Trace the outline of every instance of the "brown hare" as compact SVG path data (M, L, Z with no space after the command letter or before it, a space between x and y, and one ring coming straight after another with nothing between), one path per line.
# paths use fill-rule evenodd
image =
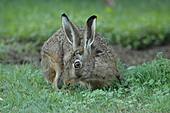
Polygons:
M41 51L42 59L41 64L43 68L44 77L48 82L52 83L52 87L58 89L58 84L69 86L73 86L80 85L86 87L89 85L91 86L93 90L102 88L108 85L113 81L114 77L117 77L121 84L124 84L125 81L119 71L117 61L112 46L110 46L105 38L98 33L96 33L96 22L97 16L92 16L88 19L86 23L86 27L75 26L69 19L66 14L62 14L62 28L52 35L44 44Z

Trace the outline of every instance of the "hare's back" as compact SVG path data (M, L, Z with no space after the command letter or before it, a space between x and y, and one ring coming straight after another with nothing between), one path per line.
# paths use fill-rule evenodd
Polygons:
M42 50L47 50L51 53L55 53L60 54L62 50L63 51L66 51L64 52L68 51L72 51L72 44L68 43L70 42L68 41L63 29L62 28L60 29L51 36L44 44L42 48ZM83 27L77 26L78 30L80 34L80 38L82 38L84 34L85 28Z
M106 80L112 80L112 77L113 79L116 74L117 76L117 70L118 70L116 54L112 45L110 45L108 41L103 36L98 33L96 33L95 40L93 44L93 50L94 48L93 53L94 55L92 56L95 56L95 69L96 75L101 75L104 79L107 76L108 79Z
M43 45L41 54L51 59L52 60L54 61L51 62L50 60L48 61L52 63L59 62L57 63L62 63L62 51L63 53L62 49L63 51L62 47L63 45L62 43L67 41L66 38L65 34L64 33L63 29L60 29L52 35L48 40L44 42L44 45Z

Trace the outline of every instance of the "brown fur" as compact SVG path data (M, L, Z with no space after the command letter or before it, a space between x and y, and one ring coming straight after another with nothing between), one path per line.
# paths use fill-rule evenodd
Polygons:
M115 56L115 52L113 50L112 46L110 46L105 38L98 33L95 33L94 41L92 45L91 46L91 50L89 54L87 55L82 55L85 51L83 47L84 47L84 35L86 30L85 27L80 27L78 26L76 27L80 35L80 46L77 47L76 50L73 50L72 44L68 42L66 34L63 28L58 30L58 31L51 36L43 45L41 54L42 56L42 60L41 64L43 68L44 78L49 82L53 84L51 85L57 89L59 84L63 85L64 84L69 86L73 86L80 85L87 87L87 85L91 85L93 89L99 89L104 87L108 85L112 82L113 82L114 76L118 78L121 84L124 84L124 80L118 69L117 60ZM75 59L81 59L82 65L83 66L79 69L73 69L73 65L75 61ZM58 73L58 75L55 74Z

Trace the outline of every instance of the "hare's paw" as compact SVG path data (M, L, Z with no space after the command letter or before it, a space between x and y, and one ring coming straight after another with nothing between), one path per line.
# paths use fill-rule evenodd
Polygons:
M70 90L64 89L66 90L62 90L58 89L55 91L60 92L70 93Z

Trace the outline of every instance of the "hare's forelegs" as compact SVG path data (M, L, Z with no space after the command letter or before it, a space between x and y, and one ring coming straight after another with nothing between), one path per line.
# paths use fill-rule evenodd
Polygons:
M56 73L54 79L52 83L52 88L55 88L56 90L60 89L58 87L59 76L60 78L61 72L61 68L59 63L56 63L55 66L55 71Z
M123 77L118 70L118 74L116 76L122 86L124 84L125 82L125 81ZM123 87L128 88L130 87L127 85Z

